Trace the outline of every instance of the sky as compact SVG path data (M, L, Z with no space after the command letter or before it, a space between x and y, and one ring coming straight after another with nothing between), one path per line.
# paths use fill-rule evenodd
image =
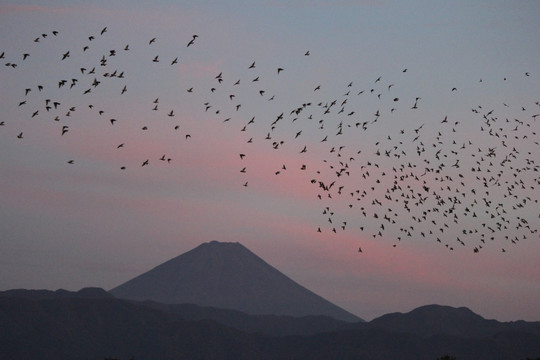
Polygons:
M110 289L207 241L240 242L293 280L367 321L390 312L405 312L426 304L465 306L484 317L505 321L540 321L540 304L539 184L540 43L540 2L474 1L227 1L0 1L0 58L0 290L19 288L77 290L90 285Z

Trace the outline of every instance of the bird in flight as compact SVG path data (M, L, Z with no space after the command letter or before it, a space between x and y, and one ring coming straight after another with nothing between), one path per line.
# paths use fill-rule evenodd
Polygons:
M193 35L191 40L188 42L187 47L188 47L194 44L195 40L198 36L199 35Z
M440 113L428 103L431 97L424 96L428 111L419 106L421 97L407 89L407 68L398 67L398 74L380 73L368 78L368 87L362 88L353 73L341 84L327 84L324 78L312 73L300 83L292 85L288 77L297 64L289 64L286 55L266 73L257 71L264 68L262 63L240 61L234 73L219 69L171 89L137 86L137 76L150 71L176 78L178 68L167 66L178 64L185 51L192 54L205 45L191 47L199 37L193 34L185 48L141 58L139 73L126 66L137 63L137 57L127 44L121 52L110 48L103 38L85 35L82 51L59 44L54 47L62 50L53 54L54 61L64 73L39 83L30 81L17 89L14 110L22 122L2 121L1 136L14 127L11 136L23 139L23 129L27 139L16 146L24 146L36 136L46 136L47 132L27 131L26 126L56 126L50 133L63 136L62 141L83 140L81 125L108 132L105 138L114 137L112 148L116 157L146 150L129 139L131 130L160 149L158 154L142 153L141 157L130 155L134 164L154 170L159 166L149 166L149 159L157 159L175 166L164 138L189 140L193 134L194 141L182 141L180 145L194 148L207 137L200 135L207 124L237 149L232 153L245 167L232 167L232 171L242 172L240 185L248 186L247 178L254 174L280 175L281 181L290 176L304 178L324 210L325 218L315 228L329 236L346 231L360 232L364 238L392 239L392 247L405 238L431 239L451 250L469 243L475 254L493 240L505 242L504 249L537 232L535 225L538 200L533 194L540 184L537 176L540 166L534 156L539 143L537 121L540 104L501 98L500 104L474 105L467 114ZM39 58L35 52L24 50L14 55L1 53L0 58L23 59L20 68L29 67ZM277 169L263 156L256 171L245 170L266 148L281 161ZM36 50L50 41L61 41L63 37L53 38L50 32L42 32L34 45ZM451 89L453 103L468 87L443 84L442 89ZM163 41L157 43L158 34L143 45L165 51ZM518 82L533 82L535 74L524 69ZM122 112L134 108L138 101L147 107L134 115ZM162 111L172 101L179 101L177 110ZM126 171L128 158L118 158L119 168ZM491 83L485 78L477 87L479 92ZM194 122L188 108L192 106L199 112ZM4 61L6 71L12 71L16 64ZM108 120L91 122L103 115L106 110ZM294 97L287 93L288 86L296 91ZM230 129L238 134L230 137L225 136ZM302 63L308 63L314 59L301 57ZM166 121L174 116L176 125ZM84 163L78 160L76 170ZM105 26L99 34L108 32ZM249 179L251 189L255 180Z

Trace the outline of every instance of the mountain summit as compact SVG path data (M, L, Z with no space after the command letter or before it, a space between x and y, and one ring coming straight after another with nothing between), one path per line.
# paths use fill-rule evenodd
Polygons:
M201 245L158 266L111 290L110 293L119 298L141 301L148 300L169 304L191 303L196 305L238 310L250 314L267 314L296 316L323 315L346 321L362 321L358 317L333 304L293 281L239 243L228 243L213 241Z

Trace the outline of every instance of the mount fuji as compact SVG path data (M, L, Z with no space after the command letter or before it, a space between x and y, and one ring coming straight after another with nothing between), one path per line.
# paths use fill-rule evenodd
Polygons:
M188 303L204 306L236 310L255 315L288 315L298 317L313 315L323 315L350 322L363 320L300 285L267 263L244 246L238 243L212 241L203 244L160 265L108 291L118 298L139 301L149 300L166 304L183 304Z

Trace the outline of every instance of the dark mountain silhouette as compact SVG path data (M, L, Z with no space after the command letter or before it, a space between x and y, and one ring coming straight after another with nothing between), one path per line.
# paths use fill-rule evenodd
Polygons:
M269 318L294 320L290 317L248 315L229 310L203 308L192 305L183 309L184 316L177 314L176 305L163 305L163 310L154 308L160 304L137 302L106 297L91 296L101 291L88 292L91 298L81 296L86 292L48 292L56 295L46 298L42 292L16 290L0 293L0 359L102 359L106 358L129 359L176 359L180 358L199 359L327 359L331 358L376 360L380 359L431 360L449 354L460 360L495 359L503 360L537 358L540 354L540 322L495 323L515 326L493 334L476 337L450 335L444 326L437 328L438 335L417 334L395 320L400 317L406 322L423 318L425 323L446 322L457 312L465 314L462 319L473 319L489 328L494 320L486 320L464 308L454 308L442 306L428 306L414 310L407 314L389 314L398 330L380 328L385 316L368 323L341 323L345 326L360 328L322 332L310 335L276 336L246 332L203 318L228 315L256 323L261 318L268 322ZM197 321L188 321L183 317L202 318Z
M249 333L263 333L276 336L297 335L307 335L344 329L351 323L320 315L316 316L295 317L282 315L251 315L235 310L206 307L190 304L164 304L151 301L142 302L125 300L133 305L160 311L178 316L184 320L193 321L209 320ZM56 291L44 290L30 290L20 289L4 291L0 291L0 301L5 298L42 301L41 300L76 299L115 299L113 295L100 288L85 288L73 293L62 289Z
M131 358L142 359L242 359L269 358L262 351L253 347L250 335L211 321L190 322L168 313L140 306L127 301L115 299L87 299L75 297L68 297L43 300L34 300L26 298L1 297L0 302L0 359L99 359L110 358L127 359Z
M436 305L427 305L415 309L408 313L393 313L384 315L369 322L370 327L418 335L424 337L434 336L444 334L459 337L468 337L479 338L492 336L504 332L520 331L529 332L540 335L540 322L527 322L523 321L507 322L500 322L496 320L488 320L464 307L455 308L455 307Z
M346 321L357 321L362 320L293 281L239 243L224 243L214 241L202 244L194 249L174 258L135 278L109 291L116 297L140 301L150 300L167 304L181 304L185 303L237 310L250 314L267 314L296 316L323 315Z
M434 360L448 354L459 360L477 360L481 359L498 360L523 360L529 358L537 358L540 353L540 336L528 333L517 332L501 333L491 337L479 339L475 338L464 338L447 335L442 335L426 338L411 334L374 328L372 329L359 329L317 334L312 336L292 336L276 338L274 346L283 358L292 359L342 359L383 360L391 359L410 360Z
M352 323L321 315L313 316L296 317L283 315L251 315L235 310L223 309L211 307L203 307L192 304L163 304L150 301L146 301L138 304L178 315L184 319L193 321L206 320L212 320L224 325L249 333L262 333L275 336L302 335L311 335L324 332L328 332L346 329Z

